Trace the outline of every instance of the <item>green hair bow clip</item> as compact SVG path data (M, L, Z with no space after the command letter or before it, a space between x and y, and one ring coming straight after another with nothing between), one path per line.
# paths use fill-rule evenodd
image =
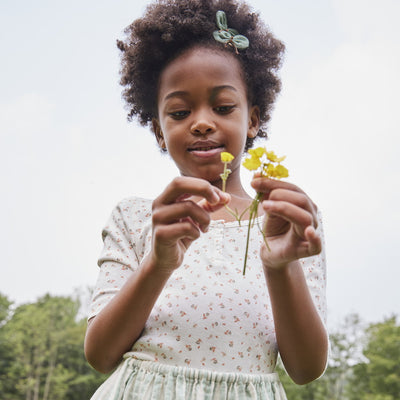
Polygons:
M248 38L243 35L240 35L238 31L232 28L228 28L226 15L224 11L217 11L216 16L217 25L219 30L213 32L214 39L217 41L234 47L237 54L238 54L238 49L245 49L249 47L249 42Z

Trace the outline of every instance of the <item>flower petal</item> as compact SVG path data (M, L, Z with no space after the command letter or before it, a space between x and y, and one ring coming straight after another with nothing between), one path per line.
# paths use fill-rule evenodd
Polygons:
M277 157L275 153L273 152L275 151L268 151L270 152L266 152L267 157L269 161L276 162L277 162Z
M225 163L227 163L231 162L234 158L234 156L228 152L221 152L221 161Z
M279 179L288 177L289 175L288 170L287 168L280 164L275 167L275 177Z
M258 169L261 165L261 161L258 158L252 157L245 159L242 164L246 169L250 170L254 170Z
M260 158L266 153L266 149L263 147L258 147L254 149L249 149L248 152L250 155L255 157Z

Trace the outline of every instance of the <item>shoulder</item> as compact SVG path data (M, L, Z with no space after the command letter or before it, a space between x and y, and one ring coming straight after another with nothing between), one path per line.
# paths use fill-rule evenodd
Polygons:
M103 230L103 238L113 232L119 232L125 234L132 234L138 231L139 227L142 227L148 223L151 219L152 200L138 197L128 197L120 201L114 208Z
M120 201L114 208L112 212L112 216L121 218L125 221L133 221L137 222L142 221L151 217L152 200L138 197L128 197Z
M146 244L151 238L151 214L152 200L135 197L130 197L122 200L115 206L107 222L102 231L102 238L104 243L103 250L99 259L99 266L102 262L113 260L128 265L132 264L131 256L129 254L133 251L139 259L146 249Z
M151 216L152 200L138 197L129 197L125 198L118 203L114 209L114 213L116 211L120 214L128 219L135 218L135 219L140 218L147 218Z

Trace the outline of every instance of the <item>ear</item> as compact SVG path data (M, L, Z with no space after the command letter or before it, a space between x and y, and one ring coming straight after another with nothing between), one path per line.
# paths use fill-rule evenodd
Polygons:
M156 139L159 145L162 149L166 149L166 146L164 138L159 122L156 118L153 118L152 121L152 129L156 137Z
M247 137L251 138L255 138L256 137L259 130L260 124L260 111L258 106L252 106L249 111L249 119L248 126Z

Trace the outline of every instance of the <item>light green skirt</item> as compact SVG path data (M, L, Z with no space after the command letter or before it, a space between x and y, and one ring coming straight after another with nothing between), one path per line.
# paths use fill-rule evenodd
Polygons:
M93 396L91 400L251 400L287 400L284 390L276 373L260 375L233 373L224 373L198 369L170 366L154 362L138 360L129 356L120 365L110 377L99 388Z

